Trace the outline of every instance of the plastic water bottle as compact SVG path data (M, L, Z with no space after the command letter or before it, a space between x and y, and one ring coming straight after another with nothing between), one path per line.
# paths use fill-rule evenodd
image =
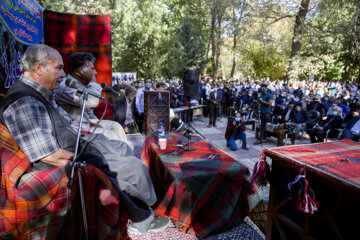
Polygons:
M159 125L158 134L158 138L164 138L165 136L165 129L162 122L160 122Z

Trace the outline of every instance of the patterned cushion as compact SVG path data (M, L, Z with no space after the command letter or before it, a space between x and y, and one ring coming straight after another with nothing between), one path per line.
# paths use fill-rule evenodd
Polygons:
M0 239L60 239L63 235L65 239L83 239L82 221L77 188L77 175L72 188L68 188L68 169L57 167L39 171L31 171L31 164L10 134L5 126L0 123L0 152L1 168L0 191ZM126 226L128 215L120 206L118 194L104 174L98 169L87 165L87 175L83 177L89 229L89 236L96 236L100 239L126 239Z

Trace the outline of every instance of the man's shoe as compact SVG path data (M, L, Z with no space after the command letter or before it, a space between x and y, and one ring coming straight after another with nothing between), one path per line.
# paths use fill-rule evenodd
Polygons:
M217 127L217 125L215 124L212 126Z
M129 223L127 230L129 231L127 232L133 235L138 235L145 234L147 233L143 233L138 230L130 220L130 225Z
M154 219L151 223L148 232L160 232L164 230L165 228L169 226L171 222L170 218L166 217L161 217L156 215L155 214ZM132 222L131 221L128 227L128 232L133 235L137 235L146 234L141 232L136 228Z
M150 227L149 232L160 232L164 230L169 226L171 222L170 218L166 217L162 217L157 215L155 215L154 219L151 224Z
M249 149L248 147L242 147L242 149L246 150L250 150Z
M208 128L211 128L212 125L210 124L209 123Z

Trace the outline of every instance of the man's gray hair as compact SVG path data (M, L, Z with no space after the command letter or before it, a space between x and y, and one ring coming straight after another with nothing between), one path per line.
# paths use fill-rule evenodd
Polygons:
M125 95L127 96L131 95L131 94L136 92L136 89L132 86L127 86L125 89Z
M29 47L28 47L21 58L20 67L21 72L32 71L36 63L41 63L44 67L45 65L46 68L48 59L50 58L52 54L57 53L57 50L54 49L46 45L42 44L36 44Z

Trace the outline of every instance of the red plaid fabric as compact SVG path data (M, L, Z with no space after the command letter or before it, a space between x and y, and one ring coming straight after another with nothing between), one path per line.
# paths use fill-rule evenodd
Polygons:
M112 78L111 33L111 19L110 15L83 15L59 13L45 10L43 14L44 30L44 43L58 50L63 57L65 68L65 72L68 72L68 57L75 52L90 52L96 57L95 68L97 72L96 79L99 84L105 83L109 86L112 86ZM96 117L100 118L103 112L102 110ZM112 115L105 118L106 119L112 119Z
M195 234L201 238L206 237L233 227L239 223L248 215L252 198L251 194L257 191L254 186L249 184L250 174L248 169L220 150L196 136L192 136L191 141L191 146L195 147L196 151L184 151L179 147L173 145L178 144L187 144L187 139L181 134L170 133L166 135L167 141L167 150L160 150L157 141L158 137L149 137L145 139L142 155L143 162L148 166L155 188L159 200L156 210L156 214L163 216L168 216L175 221L178 228L186 233Z
M0 195L0 239L58 239L64 237L64 239L83 239L82 218L76 179L72 189L68 188L68 177L64 168L56 167L40 171L31 171L30 162L11 136L6 127L0 124L0 148L1 170ZM83 176L88 222L90 239L126 239L126 227L128 216L121 208L117 193L105 175L99 170L91 166L87 166L88 174Z
M345 180L348 183L360 190L360 143L347 140L340 141L305 145L289 146L270 149L265 150L265 154L272 158L277 157L291 162L297 165L311 167L316 173L329 176L333 178L337 178L341 181Z

